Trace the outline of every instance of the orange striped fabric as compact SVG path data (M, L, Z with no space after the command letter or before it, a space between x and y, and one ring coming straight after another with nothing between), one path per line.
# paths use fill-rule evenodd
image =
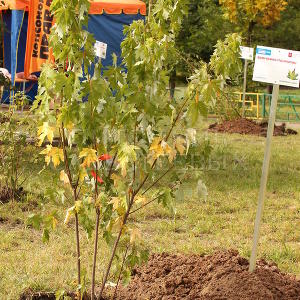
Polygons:
M146 15L146 4L139 0L125 0L127 1L119 0L91 0L90 14L101 14L105 13L110 14L139 14ZM29 0L2 0L0 3L0 10L14 9L19 10L28 10L29 6Z
M143 15L146 15L146 4L143 2L139 0L91 0L90 12L88 13L93 14L104 14L102 13L111 14L137 14L139 13Z

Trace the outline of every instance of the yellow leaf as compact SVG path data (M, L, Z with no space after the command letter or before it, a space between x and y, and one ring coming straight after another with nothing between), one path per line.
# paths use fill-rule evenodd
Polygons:
M75 210L77 213L82 209L83 205L82 201L78 200L79 201L75 201L75 207L74 205Z
M181 155L183 155L185 151L186 140L183 137L179 136L176 138L175 145L176 148L180 154Z
M123 218L121 217L119 217L114 221L113 228L119 230L123 227L123 231L124 230L123 223Z
M127 207L126 196L122 196L124 197L112 197L112 199L109 203L113 205L113 210L117 212L120 216L121 215L125 214Z
M58 220L54 217L53 216L52 223L52 228L55 229L58 223Z
M120 202L120 198L116 197L112 197L112 200L108 203L113 204L113 210L117 210L119 208L121 200Z
M117 167L121 169L121 174L124 178L126 176L127 172L127 168L129 164L135 162L137 158L136 151L134 150L140 149L136 146L134 145L130 145L127 143L123 143L125 144L122 144L118 152L118 159L119 167Z
M121 174L124 178L127 174L127 172L126 165L122 163L120 163L121 169Z
M97 198L95 204L95 208L99 209L99 211L102 205L101 204L101 199Z
M41 146L45 139L47 137L50 143L51 144L52 144L54 135L54 132L55 128L49 126L48 122L44 122L42 126L38 127L38 137L39 141L38 145Z
M86 176L88 176L87 172L85 168L80 168L79 173L79 183L82 183L84 180Z
M66 129L70 132L73 130L74 126L75 125L71 122L67 123L69 124L65 124Z
M136 243L136 241L141 239L141 233L139 229L137 228L133 228L135 229L131 229L130 234L130 243L132 244Z
M175 149L172 148L164 141L163 140L161 144L164 151L168 156L169 162L171 163L174 159L175 158L177 153Z
M135 201L136 204L142 204L146 203L147 199L146 197L140 196L136 196Z
M69 179L67 175L63 169L60 173L60 179L64 184L68 184L69 183Z
M150 151L154 151L156 155L155 154L156 158L157 158L162 155L164 155L164 151L162 145L161 146L162 139L159 137L155 137L153 140L153 141L149 149Z
M152 165L154 161L160 157L160 156L164 155L164 150L162 146L162 139L159 137L155 137L149 149L149 151L147 159L149 164Z
M79 157L80 158L84 158L84 160L82 164L80 165L83 167L90 167L91 164L99 160L96 154L96 150L89 148L85 148L80 152Z
M121 177L114 173L114 174L111 175L111 178L114 182L114 186L117 187L121 179Z
M63 157L63 150L61 149L55 148L54 150L53 148L52 155L52 160L54 167L58 166L60 163L61 160L62 162L64 158Z
M47 145L45 149L39 153L45 155L45 160L48 166L50 164L51 160L52 160L54 167L58 166L62 160L63 162L64 160L63 150L57 147L52 147L52 145Z
M64 224L68 224L71 218L73 213L74 213L75 207L74 205L73 207L72 207L68 209L65 217Z

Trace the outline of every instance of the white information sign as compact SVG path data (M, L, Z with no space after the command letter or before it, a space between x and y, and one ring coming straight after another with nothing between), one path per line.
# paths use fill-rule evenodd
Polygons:
M254 55L254 48L244 47L245 46L240 46L241 54L241 58L247 60L253 61Z
M256 53L255 63L253 76L253 80L256 81L293 87L299 88L300 72L300 52L282 49L261 46L257 46Z
M96 41L96 42L94 46L95 51L95 55L100 58L105 59L106 57L107 48L107 44L99 41Z

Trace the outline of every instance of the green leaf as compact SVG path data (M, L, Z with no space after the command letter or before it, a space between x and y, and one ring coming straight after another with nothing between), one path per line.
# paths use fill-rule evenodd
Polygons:
M43 243L47 243L48 242L50 237L49 234L49 229L45 228L44 227L42 239Z
M28 224L26 225L32 225L34 229L39 230L41 226L41 225L43 222L43 217L39 214L31 214L28 218L26 223Z

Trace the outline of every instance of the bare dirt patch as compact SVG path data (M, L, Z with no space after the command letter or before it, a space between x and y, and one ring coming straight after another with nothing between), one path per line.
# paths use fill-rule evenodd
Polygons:
M253 120L243 118L239 118L239 119L224 121L221 123L215 123L209 126L208 131L216 133L231 133L246 134L262 136L266 136L267 134L268 122L264 121L259 123ZM282 123L282 125L275 125L274 130L274 136L284 136L293 134L297 134L297 131L287 128L285 123Z

